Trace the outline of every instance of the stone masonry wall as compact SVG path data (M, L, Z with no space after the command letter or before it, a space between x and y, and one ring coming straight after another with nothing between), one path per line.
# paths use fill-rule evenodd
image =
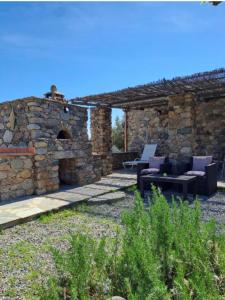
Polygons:
M158 143L157 155L168 155L172 158L178 159L190 157L192 155L213 155L215 159L223 160L225 153L225 98L215 99L208 101L199 100L194 94L188 94L184 95L175 95L169 97L167 106L163 105L162 107L148 108L144 110L133 110L129 111L128 138L129 151L142 151L144 144L149 143Z
M139 157L137 152L122 152L120 153L114 153L112 154L113 170L123 169L123 162L127 161L131 161L134 160Z
M168 143L169 155L171 158L188 157L192 156L195 152L195 118L196 100L194 95L190 94L186 94L184 95L180 95L170 96L168 106L169 110L168 117Z
M35 152L34 156L28 157L21 155L6 157L7 156L0 157L0 200L4 200L26 195L35 194L42 194L48 192L55 191L59 188L60 180L72 184L88 184L100 179L101 175L101 161L99 157L92 157L92 144L88 141L87 128L87 109L72 105L67 105L69 111L67 114L64 110L65 103L33 97L22 99L0 104L0 149L5 150L9 150L13 148L34 148ZM106 150L104 159L109 159L110 155Z
M206 155L213 154L213 156L219 160L224 159L225 153L225 98L216 99L211 101L203 102L199 102L196 108L196 120L195 124L196 136L195 153L199 155L201 154Z
M35 189L35 193L40 194L55 191L59 188L60 180L58 175L59 171L59 167L65 166L65 164L69 164L73 168L71 169L64 170L64 179L67 176L67 184L75 184L84 185L99 180L101 175L100 170L95 171L98 167L91 154L91 150L90 143L82 144L74 141L62 140L39 139L39 141L34 142L33 146L36 150L36 154L34 158L35 169L34 173ZM65 163L60 164L60 161ZM68 175L65 175L66 171Z
M20 196L31 195L34 193L35 187L34 181L33 158L31 157L23 156L15 157L17 156L13 157L5 158L0 156L0 200L3 201L8 199L15 198Z
M128 147L129 151L136 151L141 153L145 144L157 143L158 145L157 149L157 153L160 154L168 153L167 143L168 137L168 106L163 106L159 108L147 108L143 110L132 110L128 111L128 117L129 121L128 126Z
M28 147L30 141L36 140L40 138L49 138L56 139L60 130L65 130L75 139L83 141L88 141L87 130L87 112L86 108L70 105L68 105L69 109L69 113L64 113L64 104L62 103L45 99L41 99L34 97L26 98L0 104L0 147L12 147L16 146L23 147Z
M96 107L91 109L91 123L92 145L92 149L93 153L101 156L102 170L102 175L104 176L110 174L112 171L112 155L111 151L112 145L112 140L111 135L112 137L111 126L111 109L107 108L100 107L100 108Z

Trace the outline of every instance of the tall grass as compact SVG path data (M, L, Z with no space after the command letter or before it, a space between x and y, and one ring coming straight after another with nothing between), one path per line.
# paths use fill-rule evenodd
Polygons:
M96 299L107 299L113 295L119 295L130 300L165 300L169 299L178 300L187 300L191 299L202 300L219 300L225 299L225 240L223 235L216 230L216 224L213 220L206 223L201 222L201 214L199 205L197 201L194 208L190 208L186 203L173 201L170 206L164 197L157 189L153 189L153 195L149 209L145 209L140 195L136 192L135 206L133 210L124 214L122 220L125 230L121 237L115 240L109 250L104 239L98 242L89 237L78 234L70 238L70 248L65 254L53 249L53 254L59 277L51 279L47 287L42 290L40 296L42 300L75 299L79 300Z

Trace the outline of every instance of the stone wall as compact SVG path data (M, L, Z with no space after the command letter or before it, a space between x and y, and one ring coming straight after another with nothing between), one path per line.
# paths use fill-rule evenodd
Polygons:
M112 155L111 151L112 145L112 140L111 135L112 137L111 124L111 109L101 107L91 108L91 124L92 146L92 150L93 154L96 154L101 156L102 171L102 175L104 176L110 174L112 171Z
M205 101L198 99L195 95L191 94L169 96L168 101L168 105L159 106L152 108L147 108L143 110L132 110L128 112L129 116L128 133L128 143L130 151L142 151L144 144L151 143L158 143L157 155L168 155L172 158L178 159L190 157L192 155L213 155L215 159L223 159L225 155L225 98L213 99L209 101Z
M195 112L197 103L194 95L190 94L186 94L184 95L180 95L170 96L168 106L169 110L168 117L168 141L167 139L168 145L169 155L171 158L188 157L192 156L195 152L195 125L196 121Z
M58 134L62 129L69 133L72 138L83 141L88 141L87 130L87 112L86 108L79 107L71 105L68 105L69 109L69 113L64 112L64 104L59 102L45 99L41 99L34 97L28 97L30 98L21 99L10 102L7 102L0 104L0 147L11 147L15 146L24 147L28 147L30 141L36 140L40 138L56 139Z
M28 156L16 156L6 157L0 156L0 200L4 201L5 200L15 198L20 196L31 195L33 194L35 189L34 178L33 162L33 158Z
M66 179L66 184L77 184L82 185L90 183L100 179L101 173L96 171L97 166L91 154L91 150L90 143L85 143L83 144L77 141L69 140L59 140L39 139L39 141L34 142L33 146L36 150L36 154L34 158L35 170L35 192L38 194L42 194L46 192L51 192L57 190L59 187L60 181L60 177L58 174L63 174L61 180ZM58 169L69 165L70 169Z
M167 143L168 137L168 106L163 106L159 108L147 108L143 110L132 110L128 111L128 121L129 119L128 128L128 147L129 151L136 151L141 153L143 149L145 144L158 143L157 152L159 154L168 153Z
M224 159L225 153L225 98L221 99L217 99L205 102L199 102L196 108L196 112L195 117L196 115L195 130L196 135L195 138L195 153L200 155L201 154L205 155L209 154L213 154L213 156L220 160Z

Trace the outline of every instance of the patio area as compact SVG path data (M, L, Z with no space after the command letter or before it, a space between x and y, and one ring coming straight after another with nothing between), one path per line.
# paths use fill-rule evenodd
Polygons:
M85 203L92 205L94 204L109 203L121 200L125 197L120 191L133 185L136 184L136 173L123 170L118 171L113 173L92 184L79 187L80 186L64 186L58 191L54 193L50 193L43 196L34 196L24 197L17 200L7 201L3 202L0 206L0 227L5 228L29 221L37 217L42 214L67 208L80 204Z
M16 202L15 200L4 202L0 205L0 228L6 228L30 221L36 218L40 215L69 208L80 204L95 205L101 205L105 204L109 205L115 202L125 200L125 195L123 191L137 183L136 179L137 175L135 170L130 170L120 169L107 176L103 177L100 181L84 186L64 186L58 191L54 193L50 193L43 196L32 196L19 198ZM209 197L197 195L197 197L201 202L203 209L207 211L207 215L217 218L220 223L225 221L225 181L221 180L217 182L219 192ZM163 192L169 202L172 195L179 197L183 196L171 188L170 190ZM145 203L148 203L149 192L147 192L145 196ZM192 203L192 196L188 194L188 198Z

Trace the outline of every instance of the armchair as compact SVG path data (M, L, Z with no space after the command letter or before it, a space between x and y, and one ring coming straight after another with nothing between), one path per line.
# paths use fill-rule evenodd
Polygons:
M153 172L155 173L162 174L164 173L171 174L171 167L172 167L170 163L168 162L168 158L165 158L165 159L164 163L160 164L159 171ZM143 170L148 170L149 166L149 163L142 163L144 162L137 164L137 186L139 189L140 185L140 179ZM151 173L149 170L149 174ZM146 173L147 175L147 172Z
M217 190L217 163L213 163L212 161L212 157L198 157L196 156L192 158L191 164L188 165L189 170L183 174L188 175L197 176L197 193L200 194L209 196L216 192ZM192 192L193 188L192 184L191 186L190 184L190 192Z

